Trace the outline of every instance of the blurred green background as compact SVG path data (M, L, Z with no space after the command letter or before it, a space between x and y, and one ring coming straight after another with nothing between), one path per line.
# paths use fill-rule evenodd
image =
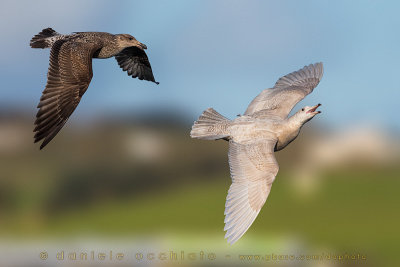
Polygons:
M116 240L161 239L167 247L213 249L248 253L280 251L282 247L299 245L303 250L314 252L323 249L328 252L364 253L372 262L394 263L400 235L398 227L400 221L398 191L400 172L399 163L400 147L395 137L367 129L333 134L324 130L315 122L309 123L295 142L281 152L276 153L280 170L266 204L255 222L243 238L232 247L225 244L223 228L225 198L230 181L227 159L227 142L191 140L189 136L190 122L184 119L176 120L177 116L169 117L161 113L136 120L112 120L84 128L71 125L43 152L30 143L31 122L23 119L1 119L1 130L10 134L9 142L1 144L1 167L0 232L5 240L60 240L101 238Z
M145 249L198 251L203 250L234 254L273 253L361 253L367 256L366 266L395 266L400 238L400 222L398 189L400 185L400 122L398 115L400 92L398 84L399 35L395 34L400 26L399 12L400 2L352 1L119 1L118 5L112 1L20 1L2 0L0 11L0 33L2 37L0 104L0 266L10 266L22 259L21 265L52 266L53 262L41 262L37 256L40 249L59 251L72 241L71 249L84 250L118 247L126 251ZM206 108L212 107L230 119L242 112L261 90L272 86L278 78L311 63L324 62L325 75L314 92L294 108L322 103L322 113L305 126L297 140L276 155L280 169L265 206L247 233L233 247L226 244L223 230L225 196L231 183L227 158L228 142L192 140L189 135L192 123ZM158 85L131 78L121 71L114 59L93 61L94 76L88 91L64 128L42 152L33 141L33 123L38 101L45 85L49 51L29 48L29 39L47 26L63 33L78 31L105 31L113 33L129 33L148 46L147 51ZM4 253L6 247L33 251L33 256L19 257ZM312 263L316 266L352 266L354 262Z

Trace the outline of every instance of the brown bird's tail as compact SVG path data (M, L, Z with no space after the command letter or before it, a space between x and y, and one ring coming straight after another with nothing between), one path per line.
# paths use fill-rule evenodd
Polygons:
M209 140L226 139L229 137L229 133L227 129L230 121L226 118L210 107L209 109L205 110L199 118L194 124L191 131L190 135L192 138L196 138L205 140Z
M30 42L30 46L33 48L50 48L56 40L60 39L56 37L60 37L62 36L51 28L47 28L45 29L44 29L39 33L32 38Z

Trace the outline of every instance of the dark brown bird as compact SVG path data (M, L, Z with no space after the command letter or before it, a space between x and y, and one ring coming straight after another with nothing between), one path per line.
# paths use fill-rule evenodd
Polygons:
M119 66L131 76L137 79L151 81L158 84L154 78L149 60L144 50L148 48L129 34L118 34L114 35L106 32L78 32L68 35L62 35L50 28L46 28L32 38L29 45L33 48L51 48L47 84L40 99L38 106L39 110L36 116L35 126L35 143L43 139L40 149L44 147L54 138L64 125L79 103L83 95L87 89L93 76L92 69L92 58L109 58L115 56Z

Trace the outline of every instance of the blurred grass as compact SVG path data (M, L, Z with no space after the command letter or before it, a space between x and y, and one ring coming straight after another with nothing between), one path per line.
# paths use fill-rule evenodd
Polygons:
M348 251L359 249L385 255L395 252L400 235L398 227L400 220L398 200L395 196L400 185L399 177L400 170L387 170L363 171L355 171L329 173L324 176L321 188L316 194L308 198L299 197L291 185L292 178L280 174L274 184L266 205L244 239L256 235L262 239L268 240L268 236L284 235L291 234L318 246L339 248ZM25 237L67 236L85 234L101 235L114 237L141 234L175 233L179 234L195 232L199 235L213 233L223 238L223 216L225 197L230 182L228 174L215 177L215 182L197 183L165 190L152 194L115 200L105 199L97 201L89 206L79 207L65 212L61 212L36 224L32 214L12 217L0 223L0 233L27 238Z

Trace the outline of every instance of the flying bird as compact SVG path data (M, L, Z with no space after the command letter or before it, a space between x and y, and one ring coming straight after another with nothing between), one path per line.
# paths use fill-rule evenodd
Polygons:
M115 57L120 67L127 72L129 76L143 80L151 81L158 84L154 78L149 60L145 52L146 46L128 34L112 34L104 32L76 32L72 34L64 35L57 32L50 28L46 28L32 38L30 42L31 48L51 48L50 55L50 64L47 76L47 84L43 92L38 105L39 109L36 116L34 143L43 140L40 149L46 146L58 133L76 108L87 89L93 76L92 69L92 58L106 58Z
M316 111L320 104L311 107L306 106L290 117L287 116L296 104L313 91L320 81L323 74L323 63L315 63L280 78L272 88L263 90L250 104L244 114L233 120L228 119L211 108L205 110L193 126L190 134L192 138L208 140L216 140L223 139L229 141L229 150L228 154L232 183L228 191L225 207L225 237L231 245L241 238L255 220L266 200L270 192L272 184L278 172L279 167L274 155L274 151L282 150L297 137L302 126L321 111Z

